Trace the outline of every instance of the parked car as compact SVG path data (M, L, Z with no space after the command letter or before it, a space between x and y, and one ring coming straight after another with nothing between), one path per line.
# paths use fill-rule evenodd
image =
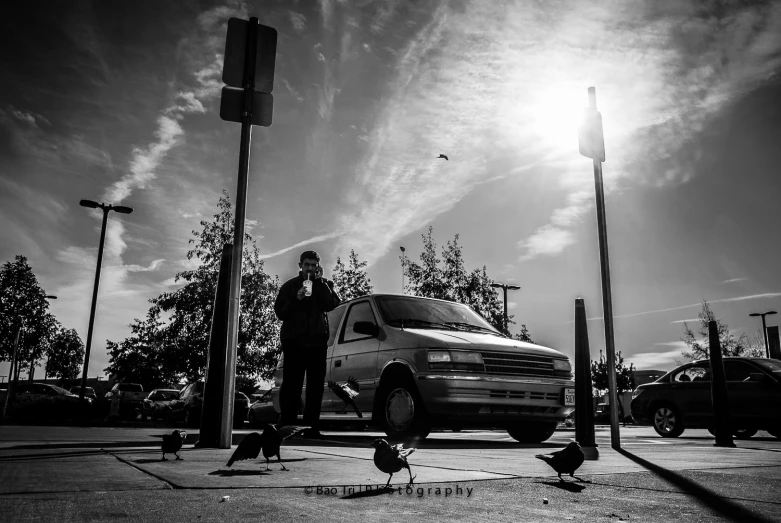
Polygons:
M97 400L97 395L92 387L85 387L84 391L85 390L84 394L85 398L88 397L93 400ZM78 396L81 390L81 386L72 386L69 392Z
M123 383L117 382L105 396L106 399L113 401L118 398L119 402L119 407L118 416L127 418L135 417L141 409L143 401L147 395L144 391L141 384L131 383Z
M50 399L65 401L74 403L79 401L79 396L68 391L60 387L55 385L35 383L19 383L15 390L14 395L17 401L22 402L34 402L39 400ZM85 403L92 403L93 400L85 395Z
M631 406L632 416L637 423L643 425L651 425L661 437L679 437L686 428L706 428L712 430L714 425L711 395L711 372L709 359L682 365L653 382L638 386L633 395ZM781 438L781 360L761 358L727 357L723 360L726 377L731 421L734 435L738 438L750 438L759 430L765 430L777 438Z
M199 426L203 404L204 382L202 379L188 384L181 390L177 399L171 403L171 412L168 419L182 421L186 425L192 427ZM234 427L241 427L246 419L250 404L249 399L243 392L235 391L233 423Z
M326 381L344 383L352 376L361 388L355 399L362 418L324 385L321 420L326 424L350 424L372 422L393 438L426 437L432 429L503 428L519 442L541 442L546 440L574 409L574 385L569 359L557 350L512 339L502 334L466 305L442 300L405 295L375 294L347 301L328 313L329 336ZM285 357L280 357L275 374L275 385L272 393L275 409L279 412L279 394Z
M250 405L248 415L248 421L251 426L262 426L269 423L276 423L278 420L278 414L274 406L272 394L273 389L269 389L262 394Z
M148 417L155 421L159 419L167 419L172 411L171 405L178 399L180 390L176 389L153 389L143 401L141 409L141 420L145 422Z

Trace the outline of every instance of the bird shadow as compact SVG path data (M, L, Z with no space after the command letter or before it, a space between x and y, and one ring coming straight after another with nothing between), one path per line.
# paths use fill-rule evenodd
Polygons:
M223 470L222 469L208 473L208 475L215 476L227 477L240 476L261 476L270 475L271 470L268 472L264 470Z
M341 497L340 499L353 499L369 497L374 497L382 495L386 495L395 490L391 487L382 487L377 489L367 490L362 491L349 494Z
M142 464L157 463L164 462L162 459L158 458L157 459L147 458L147 459L132 460L133 463ZM166 461L183 461L183 459L177 460L175 459L177 458L166 458L165 462Z
M580 484L568 481L543 481L539 483L551 486L574 493L580 493L586 488L585 485Z

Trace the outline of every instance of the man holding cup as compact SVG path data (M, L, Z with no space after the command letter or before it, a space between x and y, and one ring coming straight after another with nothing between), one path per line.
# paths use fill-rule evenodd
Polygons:
M299 266L301 270L297 276L285 282L280 288L274 307L276 315L282 322L280 336L284 360L280 393L281 425L295 425L305 376L306 375L306 403L304 409L303 423L311 428L303 433L304 437L319 438L319 419L327 367L327 342L329 335L328 323L326 314L340 304L341 299L335 290L333 282L324 278L319 255L314 251L305 251L300 256Z

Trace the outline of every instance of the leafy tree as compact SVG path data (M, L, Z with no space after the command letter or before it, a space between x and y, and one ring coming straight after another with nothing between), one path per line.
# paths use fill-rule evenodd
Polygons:
M131 326L133 334L120 344L109 343L110 363L107 371L119 376L127 376L135 372L133 365L140 363L148 365L158 380L174 382L197 380L205 375L213 306L223 246L233 240L233 213L228 194L224 191L218 202L218 212L212 221L201 221L202 231L194 231L190 243L195 245L187 254L188 259L196 258L202 263L196 269L179 272L174 279L187 282L182 288L150 300L153 305L145 321L136 320ZM279 280L266 274L257 246L250 234L246 233L242 266L242 294L240 298L240 321L237 352L237 375L251 379L269 379L274 373L280 326L272 309L279 286ZM169 317L164 323L160 318L163 314Z
M532 338L525 324L521 324L521 330L512 337L515 339L525 342L534 344L536 343Z
M625 420L625 413L622 398L624 392L633 391L636 387L634 374L635 370L632 363L629 367L625 366L620 350L616 355L615 364L617 397L620 415L621 420ZM608 370L608 364L601 350L599 362L591 360L591 368L592 384L595 391L595 396L601 396L609 391Z
M354 250L351 250L349 262L349 267L346 267L339 257L332 272L332 278L336 289L343 301L371 294L373 290L370 280L367 275L365 268L368 265L366 261L360 262L357 255Z
M35 363L44 353L58 326L56 319L48 311L49 304L44 291L40 286L25 256L17 255L13 262L6 262L0 269L0 361L12 361L16 333L19 325L23 325L24 329L21 335L17 357L19 370L30 370Z
M423 250L420 256L421 263L418 264L405 257L401 257L403 270L407 280L405 292L415 295L442 299L467 304L498 330L504 332L504 307L497 293L490 285L495 282L488 277L486 267L467 271L463 259L462 249L458 242L458 233L452 242L448 241L446 247L442 249L441 259L437 257L436 246L432 236L433 227L430 226L426 235L422 235L423 243ZM519 340L533 342L526 326L522 324L522 330L514 337ZM515 323L512 319L513 315L508 315L508 326Z
M75 329L69 329L59 328L47 350L46 376L52 375L57 378L65 380L75 379L78 375L84 360L85 350L83 343Z
M748 341L745 333L736 339L729 331L727 324L716 318L707 301L703 300L702 309L698 316L700 324L699 334L704 338L701 343L689 327L687 322L684 322L684 336L681 340L689 347L690 351L682 351L683 356L691 360L708 359L709 355L709 321L716 321L720 347L723 356L740 356L745 354L748 348Z

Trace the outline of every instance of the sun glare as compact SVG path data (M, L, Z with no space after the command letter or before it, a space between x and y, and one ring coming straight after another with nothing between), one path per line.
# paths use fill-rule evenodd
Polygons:
M555 85L541 91L531 100L525 112L531 116L530 131L538 136L545 146L558 149L577 150L578 144L578 126L584 110L587 105L585 88L579 89L567 86Z

